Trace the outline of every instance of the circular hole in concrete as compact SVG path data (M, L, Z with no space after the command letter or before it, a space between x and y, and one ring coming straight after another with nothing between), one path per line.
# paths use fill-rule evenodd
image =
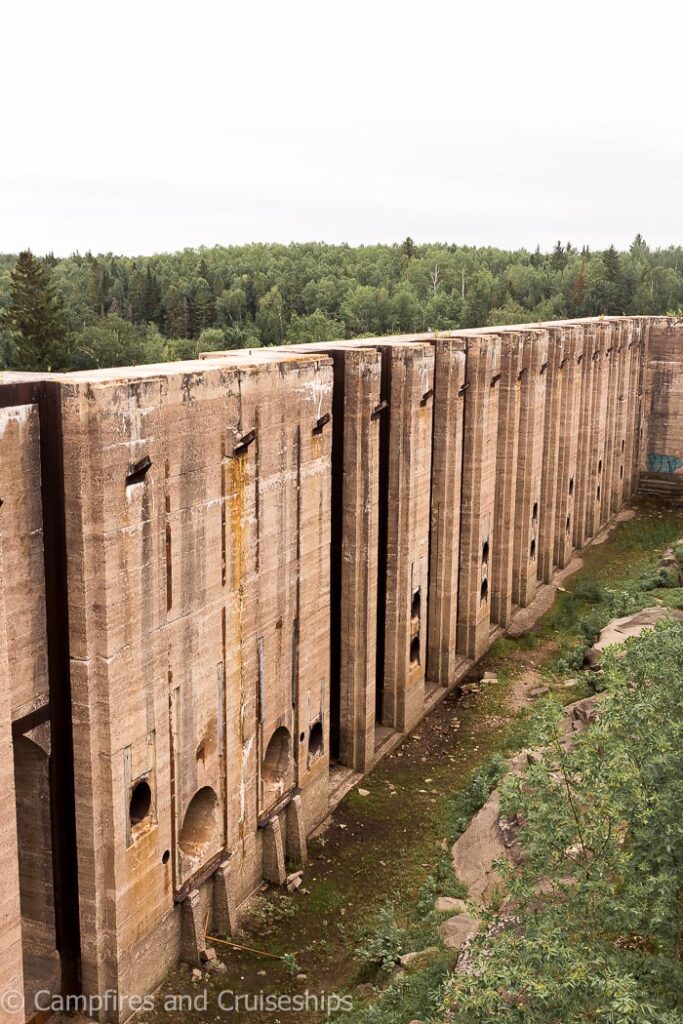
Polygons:
M202 850L216 835L218 827L218 815L219 803L217 795L213 789L207 786L197 791L190 802L186 811L178 842L181 852L191 856L197 856Z
M309 756L313 757L321 753L323 749L323 739L324 741L323 727L321 722L316 722L311 728L309 736L309 744L308 746Z
M165 865L169 862L170 858L170 850L166 849L164 852L161 859L163 864Z
M129 812L130 823L134 826L140 823L148 816L150 809L152 796L150 786L146 780L142 780L134 785L130 795Z

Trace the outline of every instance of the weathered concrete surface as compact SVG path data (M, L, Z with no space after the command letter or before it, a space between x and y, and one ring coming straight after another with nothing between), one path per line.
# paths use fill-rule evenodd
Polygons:
M194 364L72 377L64 391L64 438L74 455L66 467L73 675L84 984L89 992L112 986L123 992L150 990L180 954L182 929L173 899L192 882L201 894L202 875L229 850L237 865L239 903L262 879L262 820L299 788L308 832L326 816L329 747L329 492L330 427L319 422L331 414L332 368L326 357L299 356L254 363L247 358L229 365ZM152 464L141 480L129 473L146 456ZM102 855L99 836L109 834L112 857ZM141 792L142 812L133 805ZM113 898L116 915L105 909Z
M466 341L456 339L438 339L435 345L434 408L431 512L429 615L427 637L427 679L441 686L447 686L453 682L460 659L457 652L457 630L460 559L461 505L465 394Z
M512 593L512 602L525 608L533 599L537 588L538 570L538 540L541 493L541 478L543 458L545 393L548 362L548 336L546 330L526 333L524 338L520 410L520 438L517 468Z
M22 954L21 917L19 891L18 847L15 805L15 792L13 751L11 731L11 700L4 588L0 588L0 791L3 795L4 805L2 819L0 823L0 861L3 867L0 885L0 993L15 992L24 993ZM0 1009L0 1021L16 1024L24 1020L24 1015L20 1004L14 1007L9 1004ZM4 544L0 543L0 569L5 580ZM4 520L4 513L0 509L0 517Z
M384 651L384 677L382 723L402 731L408 729L419 717L424 705L427 644L426 638L429 556L433 397L434 391L434 353L431 344L385 346L382 352L384 371L390 373L387 496L386 573L386 597Z
M12 718L17 720L48 702L48 689L42 524L41 482L38 409L34 404L0 408L0 464L2 468L2 496L5 510L2 514L3 582L7 612L8 649Z
M647 488L653 494L679 493L683 488L683 347L681 340L683 321L669 318L654 318L649 325L650 357L647 362L646 385L646 417L649 429L644 451L641 455L641 469L646 474Z
M520 438L520 415L523 367L524 334L517 331L501 334L501 350L496 465L496 483L490 589L491 597L491 621L504 627L509 624L513 605L513 585L518 457Z
M465 418L461 505L460 588L458 607L457 647L459 654L477 659L488 646L491 626L490 570L493 556L498 412L501 348L500 338L497 334L468 337L467 348Z

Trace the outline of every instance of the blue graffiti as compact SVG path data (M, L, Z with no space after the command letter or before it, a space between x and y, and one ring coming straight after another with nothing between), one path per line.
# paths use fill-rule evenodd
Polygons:
M651 472L666 473L673 474L683 466L683 461L677 456L654 453L649 453L647 457L647 464L648 468Z

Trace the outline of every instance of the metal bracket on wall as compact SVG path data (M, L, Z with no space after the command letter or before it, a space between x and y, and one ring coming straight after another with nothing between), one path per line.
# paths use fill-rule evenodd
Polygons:
M371 414L371 419L375 420L375 419L379 418L380 414L386 410L389 406L388 400L383 400L376 406Z
M252 429L241 437L234 446L233 453L236 456L243 454L256 439L256 430Z
M152 465L152 460L148 455L144 455L141 459L134 463L130 464L129 471L126 477L126 486L128 486L141 482L145 477Z
M317 420L312 432L313 435L318 435L322 434L323 428L329 423L331 419L331 413L326 413L321 417Z

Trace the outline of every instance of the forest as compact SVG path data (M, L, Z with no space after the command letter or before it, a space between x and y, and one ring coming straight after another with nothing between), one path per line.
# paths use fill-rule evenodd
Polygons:
M75 254L67 258L35 257L29 251L0 257L0 368L60 371L194 358L200 351L285 344L597 315L677 313L683 309L683 248L651 249L639 234L627 251L580 249L560 242L549 252L416 243L409 237L396 245L258 244L194 249L145 257Z

